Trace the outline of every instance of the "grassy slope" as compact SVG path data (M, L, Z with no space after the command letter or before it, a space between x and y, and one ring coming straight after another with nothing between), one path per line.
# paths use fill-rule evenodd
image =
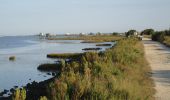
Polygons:
M94 53L87 53L82 57L81 62L82 63L73 62L70 64L66 64L66 66L63 66L61 74L61 76L49 85L49 93L48 98L53 99L63 99L65 98L73 100L86 99L93 99L106 100L110 99L115 100L122 100L126 99L131 100L145 100L143 99L149 100L153 99L154 89L152 88L153 84L152 81L149 76L148 72L150 71L150 67L149 67L147 62L144 57L144 54L143 47L142 43L135 39L126 39L119 41L117 45L104 53L100 54Z

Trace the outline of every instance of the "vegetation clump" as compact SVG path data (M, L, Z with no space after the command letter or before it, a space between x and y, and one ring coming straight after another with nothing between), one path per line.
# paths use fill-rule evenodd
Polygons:
M80 43L97 43L101 41L99 41L89 40L85 40Z
M146 29L142 31L141 34L142 35L150 35L154 34L155 31L152 29Z
M39 65L37 69L41 71L60 71L61 69L61 64L42 64L40 65Z
M10 56L9 59L11 61L15 61L16 59L16 57L14 56Z
M96 44L96 46L112 46L112 44Z
M82 53L67 53L59 54L53 53L51 54L47 54L48 59L49 58L53 58L64 59L76 59L81 57L82 55Z
M153 34L152 35L152 40L162 42L165 40L164 36L165 38L165 34L162 30L162 32L156 32Z
M96 50L101 50L101 48L85 48L81 50L89 51L87 50L93 50L98 51Z

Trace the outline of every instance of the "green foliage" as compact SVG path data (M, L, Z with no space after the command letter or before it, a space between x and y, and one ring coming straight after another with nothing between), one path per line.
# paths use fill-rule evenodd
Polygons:
M150 35L154 34L154 30L152 29L146 29L142 31L141 34L144 35Z
M135 32L138 32L135 30L130 30L126 33L126 37L133 36Z
M170 29L168 30L163 31L165 32L165 35L170 36Z
M22 89L16 89L12 97L12 100L25 100L26 98L26 91L23 87Z
M113 32L112 35L119 35L119 33L117 32Z
M155 41L163 42L164 40L165 32L163 31L159 31L161 32L156 32L153 34L152 35L152 40Z

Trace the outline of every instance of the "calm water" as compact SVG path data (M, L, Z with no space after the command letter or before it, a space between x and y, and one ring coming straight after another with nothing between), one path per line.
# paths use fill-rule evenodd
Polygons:
M10 36L6 37L0 37L0 91L2 91L5 89L9 89L15 86L22 86L26 85L26 84L34 81L39 82L50 78L53 77L44 72L41 72L37 70L37 66L38 66L43 63L53 63L55 59L49 59L45 56L49 53L66 53L83 52L82 50L83 48L92 47L96 47L95 45L97 44L93 43L81 43L80 44L81 40L42 40L40 39L36 36ZM16 61L12 62L8 60L10 56L16 56ZM102 47L103 50L109 47Z

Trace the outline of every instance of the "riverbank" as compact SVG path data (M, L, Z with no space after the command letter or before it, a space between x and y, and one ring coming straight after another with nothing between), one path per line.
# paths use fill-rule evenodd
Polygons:
M99 53L93 52L88 52L78 61L80 62L75 62L75 61L63 64L62 65L61 71L57 78L56 78L48 84L46 90L43 90L45 94L40 96L45 96L49 99L68 99L72 100L85 99L94 99L94 98L103 100L108 99L117 99L115 100L121 99L132 100L139 99L143 100L144 99L150 100L154 99L153 94L154 94L153 83L149 73L150 72L150 68L147 62L144 57L143 46L141 42L133 38L123 39L118 42L115 47L109 49L104 52ZM37 90L36 94L39 91L43 91L41 90ZM37 97L35 100L40 98ZM26 97L29 98L31 97Z

